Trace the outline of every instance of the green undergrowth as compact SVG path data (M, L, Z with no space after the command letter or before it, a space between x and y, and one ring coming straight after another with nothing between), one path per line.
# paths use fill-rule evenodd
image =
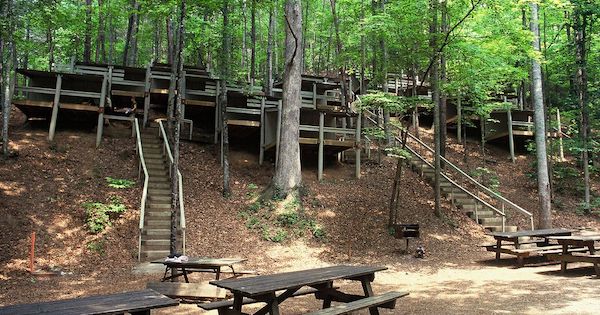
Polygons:
M135 182L127 179L120 179L109 177L105 178L109 187L119 189L125 189L133 187L135 184Z
M89 231L94 234L98 234L104 231L107 227L112 226L112 222L127 209L120 198L114 196L109 198L108 202L104 203L100 202L86 202L82 204L82 206L85 212L85 219L86 225Z
M304 210L302 199L307 193L304 188L295 193L291 193L285 196L280 192L276 190L272 191L267 194L261 194L258 187L254 184L249 184L247 187L248 206L244 209L239 211L239 216L245 220L245 224L248 229L255 231L260 234L263 239L269 241L279 243L304 237L310 237L320 241L325 241L326 235L324 229Z

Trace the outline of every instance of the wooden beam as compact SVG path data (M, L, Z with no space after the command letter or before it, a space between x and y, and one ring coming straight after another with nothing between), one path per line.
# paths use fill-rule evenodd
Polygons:
M249 127L260 127L262 122L249 120L244 120L228 119L227 122L228 125L244 126Z
M513 162L514 164L515 160L514 144L513 127L512 114L511 109L508 109L507 113L508 125L509 149L512 163Z
M145 93L142 91L135 91L117 90L112 90L111 93L111 95L116 96L135 97L144 97Z
M96 148L99 147L102 138L104 122L104 112L107 89L108 81L106 74L104 78L102 85L101 93L101 97L98 118L97 133L96 144ZM132 127L133 129L133 124Z
M324 118L325 114L321 111L319 114L319 137L318 158L318 180L321 181L323 177L323 163L324 147L323 149L324 143Z
M49 141L53 141L55 133L56 126L59 107L61 90L62 86L62 75L58 73L57 78L53 106L51 120L49 130Z
M211 101L197 100L190 99L186 99L185 101L185 105L193 106L212 107L216 107L216 106L215 102Z

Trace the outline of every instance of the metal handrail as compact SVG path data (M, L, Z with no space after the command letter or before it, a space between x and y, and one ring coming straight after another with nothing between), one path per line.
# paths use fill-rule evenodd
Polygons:
M442 162L449 166L477 187L483 190L486 195L502 204L502 209L506 205L516 210L529 217L532 231L535 229L532 213L526 210L480 183L442 156L440 156ZM435 154L435 151L421 140L413 135L408 130L404 130L408 136L419 144L432 154ZM368 119L378 127L382 127L373 119L367 115L366 118ZM370 115L377 115L367 109L366 109L363 111ZM494 207L490 207L499 213L505 213L499 210ZM423 157L419 156L422 160L431 166ZM462 188L458 183L456 187ZM447 180L447 175L443 174ZM360 101L360 98L356 98ZM396 128L400 127L395 126Z
M185 219L185 210L183 198L183 182L181 172L176 168L178 182L179 208L180 229L182 230L182 250L185 255L185 249L186 241L185 232L186 228ZM159 128L159 137L163 137L163 148L165 151L169 160L169 172L170 177L174 168L174 161L173 157L164 126L163 120L158 120Z
M149 178L148 171L146 166L141 143L141 138L139 125L137 117L134 121L136 137L136 152L138 153L139 159L138 177L141 176L142 169L144 173L144 182L142 195L140 209L140 219L139 226L140 234L139 232L138 260L142 259L141 258L142 238L142 233L144 225L145 211L148 188Z

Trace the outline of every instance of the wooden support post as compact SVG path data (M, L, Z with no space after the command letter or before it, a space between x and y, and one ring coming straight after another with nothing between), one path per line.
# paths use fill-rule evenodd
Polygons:
M563 135L561 125L561 120L560 111L557 107L557 129L559 140L559 154L560 162L564 162L565 160L564 154L563 139Z
M276 156L275 157L275 166L279 165L278 164L279 158L279 150L280 140L281 130L282 110L282 103L281 99L278 103L277 121L276 142L275 152Z
M460 95L460 93L457 100L457 139L458 143L462 143L462 99Z
M260 122L260 142L259 161L259 165L262 165L264 160L265 140L265 98L264 95L261 99L261 103Z
M355 175L358 180L361 176L360 172L361 166L361 134L362 112L359 112L357 118L356 126L355 143Z
M112 82L113 66L109 66L108 71L108 76L107 91L107 95L113 95L111 94L112 88Z
M345 155L345 151L341 151L339 157L339 161L345 161L346 159ZM347 122L345 117L342 117L342 128L345 129L347 128ZM341 140L345 140L346 139L346 135L344 133L341 138ZM337 118L335 118L336 122L335 126L337 126Z
M317 107L317 92L316 83L313 83L313 109L316 109Z
M217 144L219 139L219 134L221 125L221 121L220 112L221 112L220 108L221 104L219 104L220 85L218 81L216 83L215 110L215 114L214 131L214 143Z
M147 68L146 73L144 91L144 109L142 127L146 127L148 123L148 118L150 106L150 101L151 95L150 97L151 81L151 64L149 64Z
M57 118L60 104L60 99L62 84L62 75L58 73L57 77L56 86L51 119L49 131L49 140L52 141L54 140L55 131L57 122Z
M513 127L513 123L511 109L508 109L507 113L508 123L509 143L509 148L510 152L511 160L514 164L515 160L514 144Z
M104 110L106 102L106 94L107 90L108 80L107 76L105 74L103 81L101 90L100 103L98 111L98 120L97 129L96 144L96 148L98 148L101 142L103 132L104 120ZM135 131L135 127L132 121L132 136Z
M318 162L318 180L321 181L323 177L323 166L324 144L324 116L325 116L324 112L320 112L319 119L319 131Z

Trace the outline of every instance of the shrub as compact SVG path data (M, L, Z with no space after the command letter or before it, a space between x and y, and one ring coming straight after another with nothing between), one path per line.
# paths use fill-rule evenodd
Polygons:
M82 204L85 210L86 222L87 227L91 232L96 234L104 231L106 227L111 226L111 214L118 214L123 213L126 209L125 205L117 198L111 198L111 202L107 204L98 202L87 202Z
M105 178L107 182L109 187L119 189L124 189L133 187L135 184L135 182L130 180L124 179L116 179L111 177L107 177Z

